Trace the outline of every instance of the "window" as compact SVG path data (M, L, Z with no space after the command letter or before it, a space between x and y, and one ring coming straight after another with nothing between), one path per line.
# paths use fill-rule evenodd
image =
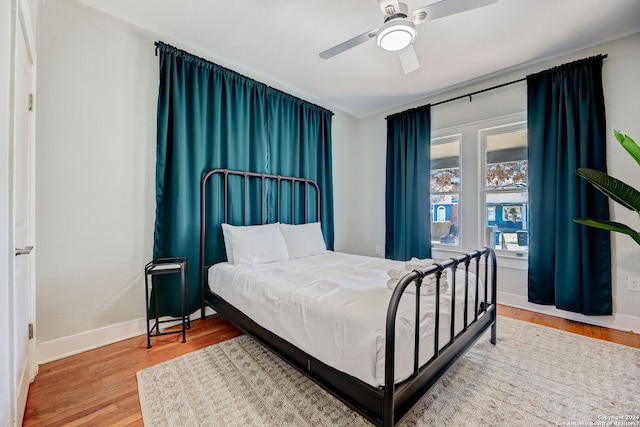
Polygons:
M460 135L432 139L431 144L430 192L431 200L431 238L432 244L459 245L459 218L460 172Z
M486 244L499 250L516 254L521 256L528 252L528 175L527 150L527 134L525 122L511 125L481 130L480 137L482 142L484 157L484 205L485 219L484 223Z

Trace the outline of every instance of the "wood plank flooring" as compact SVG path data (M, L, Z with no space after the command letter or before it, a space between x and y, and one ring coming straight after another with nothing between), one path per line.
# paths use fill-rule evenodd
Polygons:
M243 333L219 316L215 315L202 320L193 321L191 330L187 331L187 343L181 344L181 334L170 335L152 338L152 349L146 349L146 335L133 338L42 365L34 382L30 387L25 416L23 425L43 427L54 426L143 426L137 391L136 371L195 350L238 336ZM583 335L640 348L640 335L589 325L506 306L499 306L498 314Z

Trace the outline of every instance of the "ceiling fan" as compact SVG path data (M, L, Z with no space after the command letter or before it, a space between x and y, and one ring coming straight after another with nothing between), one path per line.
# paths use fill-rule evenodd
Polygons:
M387 51L397 51L405 73L411 73L419 68L419 62L413 46L414 41L417 35L417 25L428 20L432 20L496 3L498 0L442 0L424 7L416 9L409 13L406 4L395 0L377 0L384 17L384 22L380 27L373 29L324 51L319 54L320 58L327 59L374 38L376 39L378 46Z

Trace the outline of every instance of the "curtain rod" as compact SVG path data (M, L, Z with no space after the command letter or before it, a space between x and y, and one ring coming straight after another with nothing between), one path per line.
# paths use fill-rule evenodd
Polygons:
M219 68L223 70L228 71L237 75L247 80L291 97L299 101L313 106L319 109L329 112L333 117L334 113L328 109L315 104L293 95L287 93L283 91L265 84L254 79L241 74L235 71L193 54L165 43L161 41L154 42L155 48L155 56L158 56L158 49L164 47L169 48L182 53L190 56L201 61Z
M507 86L524 81L525 81L530 77L539 75L563 66L561 65L556 67L536 73L531 74L526 77L515 80L476 91L463 95L458 96L448 99L431 104L426 104L432 107L444 104L450 102L465 98L469 98L469 101L472 102L472 96L478 94L482 93ZM426 107L422 106L405 110L399 113L395 113L388 116L385 119L395 116L395 115L413 111L419 109ZM608 55L606 53L601 55L596 55L586 59L601 57L602 59L606 59ZM578 62L583 60L578 60L571 63ZM564 64L565 65L572 64L570 63Z

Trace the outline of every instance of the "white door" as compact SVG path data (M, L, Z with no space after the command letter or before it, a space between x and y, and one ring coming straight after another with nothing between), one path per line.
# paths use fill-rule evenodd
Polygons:
M34 280L34 259L35 253L31 251L34 240L34 134L33 87L34 52L28 11L23 8L25 2L17 1L15 45L15 65L13 151L14 155L13 172L13 187L14 243L15 247L13 291L13 306L10 310L13 314L13 353L16 400L16 425L20 426L23 419L29 385L36 373L35 352L35 339L33 339L34 309L35 303Z

